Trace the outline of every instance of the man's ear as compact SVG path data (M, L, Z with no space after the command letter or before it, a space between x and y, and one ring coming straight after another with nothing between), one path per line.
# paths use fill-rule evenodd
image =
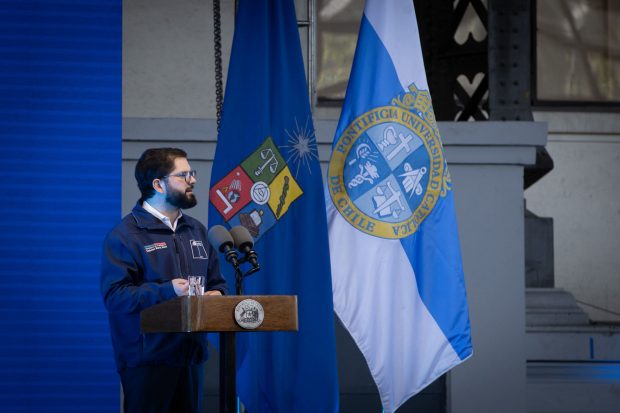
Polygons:
M164 189L162 180L158 178L157 178L152 181L152 185L155 190L156 191L161 194L163 194L165 190Z

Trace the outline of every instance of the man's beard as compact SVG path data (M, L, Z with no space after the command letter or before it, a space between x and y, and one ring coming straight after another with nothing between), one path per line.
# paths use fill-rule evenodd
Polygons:
M173 191L175 192L168 193L166 197L166 202L175 207L182 209L188 209L193 207L197 205L197 200L194 194L192 193L177 191Z

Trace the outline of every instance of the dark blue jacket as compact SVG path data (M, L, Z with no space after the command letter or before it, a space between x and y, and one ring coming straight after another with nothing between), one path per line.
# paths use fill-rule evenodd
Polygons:
M139 202L134 208L107 236L104 242L100 286L105 305L109 313L109 322L117 367L119 371L126 367L158 364L184 366L203 362L208 358L206 335L199 333L186 333L142 334L140 330L140 311L151 306L176 297L171 280L175 278L186 278L189 274L206 276L206 290L220 290L224 295L227 290L225 281L221 275L217 253L208 242L206 228L198 221L185 214L179 219L175 232L143 208Z

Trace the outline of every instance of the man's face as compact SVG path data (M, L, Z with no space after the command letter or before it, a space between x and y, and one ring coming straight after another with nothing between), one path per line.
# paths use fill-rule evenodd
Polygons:
M197 203L197 199L193 193L193 189L196 182L196 177L191 177L185 178L173 175L191 171L190 166L186 158L175 158L175 167L174 169L165 180L166 194L166 202L172 206L182 209L186 209L194 207Z

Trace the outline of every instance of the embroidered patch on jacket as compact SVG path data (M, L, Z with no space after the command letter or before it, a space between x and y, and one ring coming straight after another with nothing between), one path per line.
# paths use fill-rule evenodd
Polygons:
M147 253L149 253L156 250L165 249L167 248L167 244L164 242L159 242L148 245L145 245L144 248Z
M208 259L208 257L204 246L202 241L198 240L190 240L190 244L192 252L192 255L194 259Z

